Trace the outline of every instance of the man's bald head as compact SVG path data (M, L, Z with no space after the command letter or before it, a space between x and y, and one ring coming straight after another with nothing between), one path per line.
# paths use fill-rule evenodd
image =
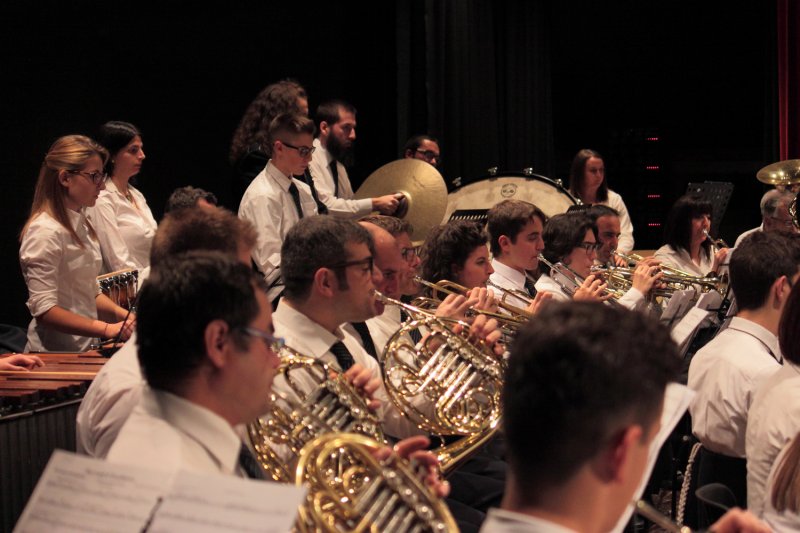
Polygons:
M397 240L386 230L374 224L367 222L359 222L371 235L374 245L374 264L382 272L383 280L376 288L383 294L392 298L400 298L400 280L407 275L408 263L404 260Z

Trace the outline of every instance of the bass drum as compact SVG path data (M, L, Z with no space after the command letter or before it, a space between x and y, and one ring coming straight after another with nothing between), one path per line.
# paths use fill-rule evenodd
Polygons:
M568 208L579 203L560 183L543 176L527 174L520 172L503 172L493 176L486 176L477 181L458 188L449 194L445 220L450 220L455 213L457 218L467 218L485 221L485 212L500 201L508 199L524 200L538 206L548 217L566 212Z

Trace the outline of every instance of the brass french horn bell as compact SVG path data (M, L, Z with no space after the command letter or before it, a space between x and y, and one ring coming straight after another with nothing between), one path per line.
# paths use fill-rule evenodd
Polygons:
M794 159L777 162L768 165L759 170L756 176L758 180L766 184L778 186L790 186L800 183L800 159Z
M447 205L447 190L445 182L438 170L427 162L415 159L400 159L384 165L373 172L364 182L354 195L356 199L372 198L390 194L402 194L403 198L397 211L394 216L409 221L413 227L412 241L416 244L423 242L432 228L442 223Z

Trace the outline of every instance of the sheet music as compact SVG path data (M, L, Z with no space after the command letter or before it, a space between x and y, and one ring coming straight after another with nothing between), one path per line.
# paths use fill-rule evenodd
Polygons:
M641 497L655 465L660 450L687 409L695 393L684 385L677 383L669 383L665 391L663 411L661 417L661 427L651 443L649 448L647 465L636 491L633 496L634 501ZM626 509L611 532L616 533L623 531L634 511L634 505L632 501Z
M168 484L172 473L146 470L125 465L111 465L102 461L56 449L51 457L39 481L14 530L15 533L51 531L68 532L139 533L149 517L158 499Z
M684 351L685 345L692 337L705 319L711 315L711 313L698 307L692 307L689 311L675 326L670 333L672 338L680 348Z
M177 475L169 494L164 498L147 532L153 533L183 531L191 531L195 533L215 533L220 531L237 532L289 532L296 517L298 507L305 494L304 488L270 482L220 476L209 483L208 476L189 472L181 472Z
M122 464L111 463L59 450L55 450L15 528L14 533L68 532L111 533L140 533L146 525L149 532L185 531L200 532L285 532L291 529L299 506L305 496L305 488L220 475L149 470Z

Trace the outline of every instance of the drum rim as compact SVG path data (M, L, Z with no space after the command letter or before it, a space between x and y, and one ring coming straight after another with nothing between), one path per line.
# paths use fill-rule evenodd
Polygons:
M561 192L571 200L574 206L578 204L578 199L562 184L560 184L553 179L539 174L531 173L527 173L520 171L499 171L493 175L487 174L467 183L458 186L449 191L448 196L471 185L486 181L494 180L507 177L514 178L522 178L533 181L542 181L552 186Z

